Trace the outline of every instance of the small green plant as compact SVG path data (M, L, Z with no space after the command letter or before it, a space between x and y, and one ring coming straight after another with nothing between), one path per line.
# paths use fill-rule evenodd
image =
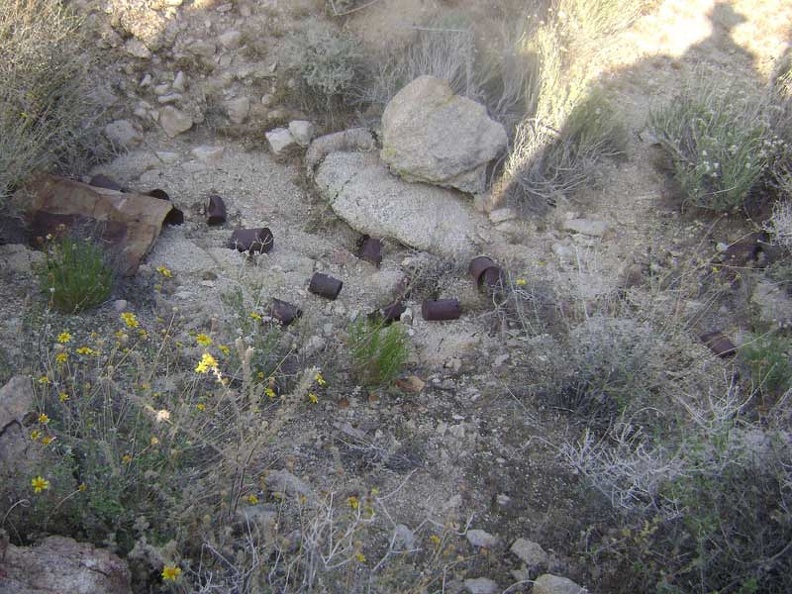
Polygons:
M792 363L790 363L790 343L788 339L775 335L766 335L745 343L739 350L740 357L747 365L750 371L750 377L754 388L766 402L773 402L789 390L792 386Z
M39 272L41 290L49 297L52 306L64 313L75 313L98 306L110 298L115 278L115 272L106 260L105 254L100 246L90 240L77 239L67 235L59 239L54 239L45 252L45 260Z
M661 145L672 158L674 177L679 183L687 203L700 208L723 212L737 211L744 206L752 191L765 173L779 147L780 140L773 137L764 117L763 107L733 91L726 92L713 88L688 88L669 105L653 109L650 115L650 123Z
M362 384L369 386L379 386L389 383L398 376L406 362L409 352L407 335L402 325L397 323L386 326L379 322L375 322L365 319L358 319L351 326L349 332L349 343L356 373L359 380Z

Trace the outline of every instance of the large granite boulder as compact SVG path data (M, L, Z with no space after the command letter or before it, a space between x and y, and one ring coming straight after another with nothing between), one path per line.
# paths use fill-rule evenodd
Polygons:
M489 118L483 106L467 98L455 95L446 81L430 76L421 76L410 83L394 96L387 106L382 117L382 142L381 159L397 174L407 181L421 181L437 185L457 188L468 193L482 193L485 189L485 166L507 147L507 135L503 126Z
M448 257L470 257L476 250L476 244L482 241L481 233L488 227L485 219L454 191L423 184L406 183L389 174L387 168L374 153L358 153L338 152L329 154L317 170L316 184L336 214L358 231L377 237L390 237L410 247Z

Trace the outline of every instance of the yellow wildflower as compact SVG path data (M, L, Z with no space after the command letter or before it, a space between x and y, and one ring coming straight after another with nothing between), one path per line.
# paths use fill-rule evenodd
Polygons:
M69 395L65 392L60 392L58 396L60 402L65 402L69 400Z
M159 444L160 443L159 439L155 436L152 436L150 439L150 444L151 446L155 446Z
M55 439L55 437L48 435L41 438L41 443L46 446L53 442Z
M164 266L159 266L155 269L164 277L167 278L171 278L172 274L171 270Z
M57 338L57 342L61 344L66 344L72 340L72 335L68 332L64 331L59 334Z
M432 534L429 538L430 542L436 547L438 547L439 546L441 542L441 538L437 535Z
M317 404L319 400L319 399L317 394L313 392L309 392L308 395L308 399L311 404Z
M351 509L356 510L359 508L360 504L359 498L353 495L354 496L350 496L347 500L347 503L350 507Z
M81 483L78 487L78 491L83 492L87 490L87 486L85 483Z
M37 381L38 383L43 385L47 385L51 383L50 379L46 376L40 376Z
M202 356L201 360L196 367L195 370L198 373L206 373L210 370L217 371L218 367L218 363L216 359L209 353L205 352Z
M49 423L50 419L46 414L42 412L42 413L39 414L37 419L39 423L45 425Z
M519 278L515 280L515 285L521 287L526 285L527 283L527 281L526 280L522 278Z
M75 352L80 355L96 355L97 351L87 346L83 346L76 349Z
M314 379L319 386L325 386L327 382L326 381L323 377L321 373L322 372L317 372L314 378Z
M204 333L199 333L196 338L196 342L203 347L207 347L212 344L212 338Z
M122 463L125 464L129 464L132 462L133 458L130 454L124 454L121 459Z
M254 311L255 312L250 312L249 317L254 320L257 321L262 321L262 316L258 313Z
M55 356L55 360L58 365L62 365L66 363L68 360L69 356L67 352L60 352Z
M39 493L45 490L50 488L50 482L39 475L35 477L31 480L31 485L34 489L34 493Z
M181 568L173 564L168 564L164 566L161 574L164 581L174 581L178 580L182 572Z
M247 503L251 505L256 505L259 501L258 497L254 494L249 494L246 498Z
M129 328L135 328L139 327L139 322L135 314L131 312L124 312L120 314L120 317L125 324Z
M264 392L267 397L271 399L273 399L277 397L277 395L273 388L269 387L267 387Z
M361 563L365 563L366 562L366 558L364 554L362 552L358 551L355 555L355 559L359 562Z
M40 430L35 429L31 431L30 436L31 440L36 441L42 434Z
M228 356L230 352L230 348L226 345L222 344L217 347L224 356Z
M197 403L196 407L198 411L202 412L204 411L206 407L204 403Z

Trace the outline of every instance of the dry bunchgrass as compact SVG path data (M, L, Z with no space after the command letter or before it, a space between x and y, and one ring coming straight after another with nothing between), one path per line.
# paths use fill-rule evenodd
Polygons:
M53 168L72 169L91 161L99 149L95 126L100 110L90 99L88 72L91 57L82 48L92 47L83 37L79 20L71 10L54 0L0 0L0 52L4 57L0 66L0 199L24 182L33 174Z

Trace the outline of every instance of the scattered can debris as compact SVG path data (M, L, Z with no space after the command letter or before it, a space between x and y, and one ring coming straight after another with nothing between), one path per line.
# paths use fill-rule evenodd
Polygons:
M241 252L258 253L265 253L272 250L274 243L274 238L270 228L266 228L243 229L235 229L232 233L229 243L230 249L236 249Z
M732 358L736 353L737 348L730 338L725 335L720 330L716 330L700 335L700 340L717 356L721 358Z
M458 299L449 299L431 300L427 299L422 302L422 315L425 321L441 321L458 319L461 315L461 305Z
M343 282L328 275L318 272L313 275L309 284L308 290L312 293L332 300L336 299L342 288Z
M298 307L285 301L279 299L273 298L270 303L269 312L270 317L279 322L284 326L288 326L297 319L302 316L302 310Z
M365 235L361 239L357 255L361 259L369 262L378 267L379 267L383 259L382 252L383 245L381 240Z
M479 256L471 260L469 267L469 272L475 281L480 284L480 280L483 273L489 268L495 266L495 262L490 258L486 256Z
M207 224L212 225L220 225L226 222L226 206L223 199L218 195L210 195L206 211L207 219Z

